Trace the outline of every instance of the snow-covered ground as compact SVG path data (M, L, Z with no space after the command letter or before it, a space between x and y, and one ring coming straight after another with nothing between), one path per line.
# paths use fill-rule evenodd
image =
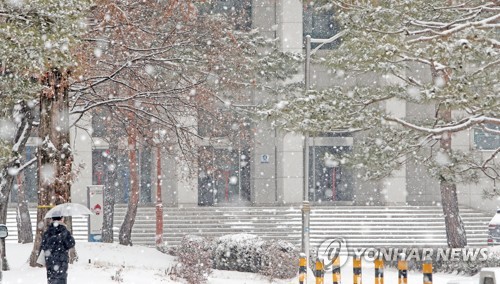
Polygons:
M124 283L131 284L174 283L184 283L184 282L171 280L167 274L168 268L176 264L174 257L159 252L153 248L148 248L139 246L131 247L126 247L115 244L85 243L77 243L77 250L80 260L74 264L70 265L68 284L89 284L120 283L112 279L119 273ZM7 257L12 270L3 272L3 284L13 284L26 283L31 284L46 283L45 268L32 268L26 263L33 244L22 245L18 244L7 244ZM214 270L209 279L209 283L228 284L294 283L298 283L297 279L270 281L265 277L257 274ZM433 283L444 284L478 284L478 276L471 277L443 274L435 274ZM367 262L363 262L363 283L374 283L373 266ZM393 269L385 269L385 284L397 284L397 271ZM342 278L348 283L352 283L352 265L349 261L342 269ZM422 275L415 272L409 272L408 284L422 284ZM331 274L327 273L325 283L331 283ZM308 283L315 283L311 272Z

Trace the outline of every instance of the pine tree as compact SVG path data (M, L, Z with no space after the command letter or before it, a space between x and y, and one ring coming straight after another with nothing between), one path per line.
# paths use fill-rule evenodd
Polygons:
M3 67L9 74L2 83L2 90L9 98L38 95L38 102L40 109L40 122L38 135L43 142L38 148L39 192L37 222L43 224L45 214L50 207L61 202L68 202L69 198L72 154L69 145L69 96L68 85L69 75L77 65L73 56L75 42L77 43L79 34L85 27L84 14L89 7L89 1L69 0L36 0L34 1L0 1L0 15L3 17L1 39L5 46L0 53L2 60ZM30 261L34 266L40 243L43 226L38 226L34 246Z
M456 183L477 181L481 174L497 182L500 178L498 159L499 149L492 151L490 156L483 159L471 153L452 148L452 136L478 128L492 135L500 135L498 131L500 107L499 102L499 29L500 7L498 3L475 0L471 1L398 1L394 0L376 1L345 1L325 0L316 2L336 11L335 19L346 33L337 47L330 51L321 61L335 70L332 79L338 86L320 90L316 89L302 94L296 91L263 113L275 120L275 125L289 130L313 133L344 131L354 134L357 139L353 152L343 161L355 168L367 178L383 178L405 163L413 162L423 166L440 182L441 196L449 247L462 247L467 244L463 223L459 214ZM401 102L422 110L419 117L397 117L387 103Z

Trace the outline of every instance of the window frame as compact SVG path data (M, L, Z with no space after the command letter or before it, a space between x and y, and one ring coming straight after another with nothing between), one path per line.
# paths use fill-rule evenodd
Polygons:
M480 151L494 151L500 147L500 135L493 133L489 133L478 127L472 128L471 142L473 149ZM500 131L500 125L490 124L486 124L485 127L496 129L494 130ZM484 137L489 135L492 137L488 137L487 141L481 141L484 143L477 143L479 138L477 137ZM491 148L490 146L491 143Z
M304 8L302 17L303 23L303 38L309 35L313 38L323 39L327 39L332 37L340 31L334 19L334 15L335 15L333 10L323 10L319 11L312 5L305 5ZM322 49L333 49L340 43L339 39L331 43L325 44L322 47ZM316 26L315 27L316 23L321 23L327 16L328 27L322 26ZM320 44L317 43L312 43L310 47L314 48Z

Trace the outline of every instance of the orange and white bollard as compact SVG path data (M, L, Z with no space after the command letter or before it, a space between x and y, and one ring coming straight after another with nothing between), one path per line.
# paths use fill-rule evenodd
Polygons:
M400 255L398 258L398 284L407 284L407 277L408 265L404 255Z
M333 261L332 270L332 274L333 284L339 284L341 283L341 279L340 260L340 256L337 256Z
M324 284L324 276L325 272L324 267L324 262L318 258L317 259L315 265L315 270L316 284Z
M432 277L433 271L432 260L425 260L425 261L423 264L423 284L432 284Z
M375 284L384 284L384 262L382 258L376 258L374 262L375 268Z
M299 284L305 284L305 282L307 275L307 259L305 254L303 253L300 254L299 263Z
M360 256L354 256L353 259L353 284L362 284L362 265Z

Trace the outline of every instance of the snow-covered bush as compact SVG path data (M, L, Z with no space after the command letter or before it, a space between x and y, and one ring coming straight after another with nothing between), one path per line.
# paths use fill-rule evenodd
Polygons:
M288 279L295 276L297 272L298 251L292 244L284 241L274 241L276 240L264 241L258 236L247 234L235 234L221 237L215 240L214 249L214 268L224 270L228 270L258 273L274 278Z
M212 253L209 241L205 238L197 236L187 235L182 239L180 244L176 251L176 254L178 258L178 266L172 271L173 275L183 278L189 283L195 284L196 283L206 283L208 276L211 272L212 266Z
M273 278L286 279L291 278L295 276L297 272L298 250L290 243L283 241L264 241L258 236L247 234L233 234L217 238L212 241L202 237L189 235L184 237L176 250L171 252L177 256L178 260L178 265L169 273L173 277L180 277L185 279L190 283L206 283L207 277L210 273L212 268L226 270L257 273Z
M264 241L258 236L247 234L233 234L221 237L215 240L214 250L213 254L214 258L214 268L222 270L228 270L246 272L259 272L262 252L262 248Z
M261 268L259 273L272 278L287 279L296 276L298 269L298 265L299 253L293 244L285 241L266 241L263 247L263 253L261 257Z

